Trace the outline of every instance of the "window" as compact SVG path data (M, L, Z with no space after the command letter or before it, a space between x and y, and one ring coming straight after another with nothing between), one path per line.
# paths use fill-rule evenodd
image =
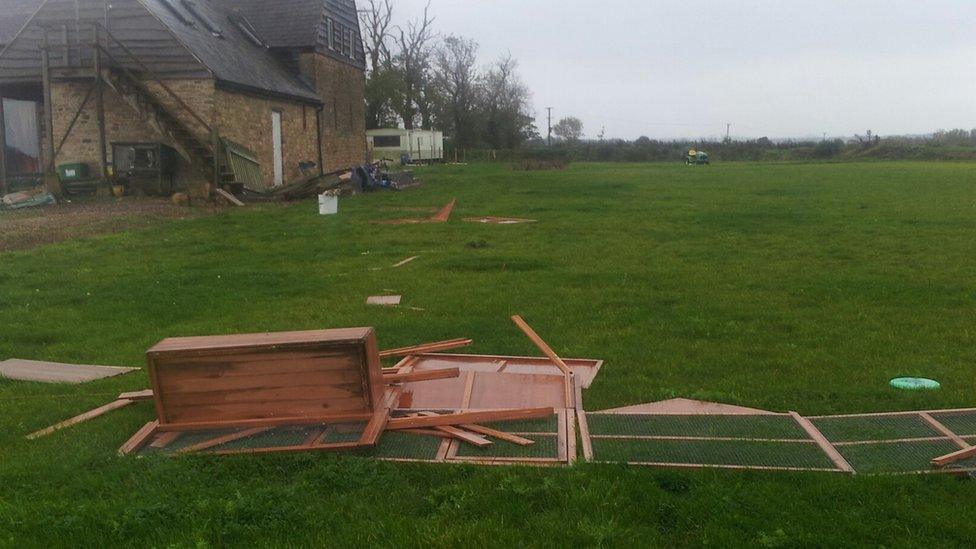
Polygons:
M354 31L351 29L344 29L345 31L343 34L343 48L342 52L345 57L354 58L354 50L353 46L354 40Z
M327 18L326 21L327 40L329 49L335 51L339 50L338 45L339 42L338 37L338 32L337 25L332 18Z
M373 143L375 148L400 148L401 144L401 137L394 135L383 135L379 136L374 136Z

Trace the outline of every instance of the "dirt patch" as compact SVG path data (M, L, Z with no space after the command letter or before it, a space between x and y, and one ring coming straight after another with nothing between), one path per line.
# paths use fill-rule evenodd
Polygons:
M211 205L188 207L175 205L167 199L155 198L127 198L123 199L101 198L88 198L60 202L56 205L26 210L12 211L0 211L0 252L30 249L39 246L76 238L107 234L146 227L163 220L188 219L211 215L221 208Z

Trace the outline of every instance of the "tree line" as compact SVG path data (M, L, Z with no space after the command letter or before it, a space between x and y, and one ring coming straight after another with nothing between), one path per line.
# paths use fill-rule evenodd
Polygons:
M366 120L367 129L398 127L445 131L456 148L516 149L538 135L531 106L531 93L519 76L517 59L507 54L484 66L480 65L478 55L479 46L474 40L453 34L443 35L436 30L429 2L419 19L397 24L392 0L365 0L360 13L365 48L367 53Z

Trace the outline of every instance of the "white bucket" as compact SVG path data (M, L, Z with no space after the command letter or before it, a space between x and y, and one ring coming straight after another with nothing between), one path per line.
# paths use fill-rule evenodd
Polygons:
M338 197L329 193L326 193L319 195L319 211L320 215L334 215L338 213Z

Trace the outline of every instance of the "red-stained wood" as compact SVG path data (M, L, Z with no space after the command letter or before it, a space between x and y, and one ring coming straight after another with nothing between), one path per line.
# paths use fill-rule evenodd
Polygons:
M178 454L184 454L196 452L212 448L267 432L271 428L253 428L223 435L183 448L176 452Z
M179 432L165 432L156 436L154 440L150 443L150 447L160 449L167 447L178 439L183 434Z
M921 412L919 415L923 420L933 428L951 440L962 449L967 449L972 446L961 437L929 414L925 412Z
M391 389L386 391L382 405L376 411L364 430L358 443L363 447L375 446L383 433L389 421L392 410L399 399L400 393L400 389Z
M242 428L254 428L288 424L281 421L297 420L294 424L328 423L333 417L360 414L372 418L382 406L384 383L374 331L370 328L168 339L156 345L147 354L155 404L162 430Z
M573 374L570 368L521 316L515 314L511 319L520 329L562 372L565 377L564 388L564 393L566 406L570 406L573 399Z
M555 413L554 408L543 408L465 412L441 415L433 417L395 418L390 420L388 430L424 428L457 425L467 423L482 423L500 421L509 421L550 417Z
M976 447L971 446L943 456L938 457L932 460L932 464L937 467L944 467L956 462L965 460L971 458L976 457Z
M522 446L529 446L535 444L533 440L487 427L475 424L463 424L459 426L468 431L470 431L502 440Z
M123 400L130 400L134 401L151 400L153 397L153 393L152 389L146 389L146 390L127 392L121 393L118 397L118 399Z
M433 427L436 430L445 433L460 441L479 447L484 447L492 445L491 441L484 437L464 430L454 426L441 425ZM427 411L419 413L420 417L437 417L441 415L434 412Z
M460 371L457 367L452 369L434 370L404 373L384 374L384 382L387 384L417 382L456 378L460 376Z
M299 416L253 420L240 420L230 421L160 424L159 430L163 432L174 431L202 431L226 429L260 427L301 426L323 424L331 424L347 422L366 422L373 418L373 412L368 413L352 413L324 415L312 417Z
M474 341L471 339L455 339L438 342L428 343L395 349L380 351L380 357L385 358L406 356L427 353L432 353L459 348L471 345Z
M123 456L131 454L141 449L155 433L159 425L159 421L155 420L148 423L139 430L127 441L119 448L118 453Z
M441 223L448 222L455 207L458 199L453 199L452 201L443 207L440 211L430 218L430 222Z
M795 412L791 411L790 414L794 419L807 433L817 444L839 470L848 473L854 473L854 469L847 461L815 426L807 419Z
M124 399L120 399L86 412L46 428L27 435L26 438L30 440L34 440L51 434L59 430L85 422L103 415L110 412L129 405L133 403L133 400Z

